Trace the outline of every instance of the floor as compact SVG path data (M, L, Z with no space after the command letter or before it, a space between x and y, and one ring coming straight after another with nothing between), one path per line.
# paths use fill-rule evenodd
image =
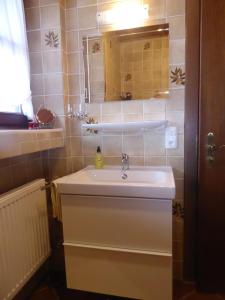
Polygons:
M125 298L115 297L103 295L94 294L85 292L76 292L65 288L64 284L55 284L44 282L36 289L32 295L28 300L120 300L125 300ZM174 282L174 293L173 300L225 300L225 295L219 294L206 294L197 292L192 284L187 284L179 282ZM154 299L157 300L159 299Z

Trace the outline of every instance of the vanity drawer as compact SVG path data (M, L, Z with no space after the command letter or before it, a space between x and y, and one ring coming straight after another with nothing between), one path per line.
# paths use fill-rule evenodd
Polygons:
M64 242L107 246L112 247L118 247L130 249L135 249L155 251L168 253L172 253L172 201L155 199L131 198L92 196L70 195L61 195L62 205Z
M159 300L172 300L172 259L168 256L158 256L123 252L98 249L92 249L69 246L65 246L65 256L67 283L68 288L119 296L138 299Z

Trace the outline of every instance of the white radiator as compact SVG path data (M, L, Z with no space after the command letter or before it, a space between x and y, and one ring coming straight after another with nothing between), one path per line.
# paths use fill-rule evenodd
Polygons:
M0 300L12 299L44 262L50 254L49 231L48 226L47 207L45 190L41 190L45 183L44 179L39 179L0 196Z

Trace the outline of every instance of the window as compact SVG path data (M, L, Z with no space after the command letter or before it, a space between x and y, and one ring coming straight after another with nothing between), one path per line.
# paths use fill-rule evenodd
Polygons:
M27 42L24 13L23 2L22 0L0 0L0 111L7 112L18 112L22 110L29 118L33 118L33 112L31 99L29 62Z

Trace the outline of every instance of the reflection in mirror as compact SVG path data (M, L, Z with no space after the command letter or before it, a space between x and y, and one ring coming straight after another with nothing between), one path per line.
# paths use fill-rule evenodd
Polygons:
M85 78L85 102L96 102L126 100L136 100L158 98L168 98L169 80L169 24L163 24L124 30L107 32L97 36L89 36L83 38Z

